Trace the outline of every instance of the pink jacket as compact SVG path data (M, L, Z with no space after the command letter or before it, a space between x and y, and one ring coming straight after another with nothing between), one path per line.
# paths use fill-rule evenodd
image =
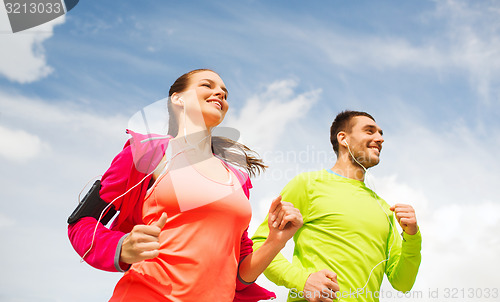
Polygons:
M144 224L142 220L142 210L143 202L151 177L146 175L153 171L163 157L169 141L171 137L164 137L157 135L145 135L126 130L133 137L127 141L122 151L113 160L110 167L103 175L101 181L100 197L107 203L113 202L114 207L119 213L108 230L103 224L98 223L93 244L92 240L97 221L94 217L85 217L68 226L68 235L72 245L79 255L83 257L92 244L92 248L86 255L84 260L93 267L106 271L117 272L122 272L128 269L129 265L119 262L122 242L135 225ZM234 301L258 301L276 298L275 294L255 284L245 284L236 278L237 285ZM246 230L241 238L240 261L249 254L253 252L253 243ZM246 195L249 196L249 190L252 186L248 175L228 165L241 182ZM130 189L124 196L118 197ZM131 189L141 181L143 182Z

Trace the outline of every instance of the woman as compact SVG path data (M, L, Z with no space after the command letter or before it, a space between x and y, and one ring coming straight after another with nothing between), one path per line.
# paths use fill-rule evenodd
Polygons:
M302 218L298 210L278 197L272 203L269 214L270 233L267 242L258 250L253 252L246 232L251 216L248 189L252 187L248 177L266 168L261 160L253 156L249 148L230 140L211 136L211 130L222 122L229 107L226 87L218 74L205 68L185 73L175 81L169 92L169 132L167 137L137 134L129 131L132 137L103 176L98 194L101 205L92 207L101 215L81 215L70 222L69 237L75 249L85 261L97 268L110 271L127 271L117 285L110 301L256 301L276 296L253 283L302 224ZM120 211L110 230L97 222L113 208ZM234 168L231 164L244 167L248 174Z

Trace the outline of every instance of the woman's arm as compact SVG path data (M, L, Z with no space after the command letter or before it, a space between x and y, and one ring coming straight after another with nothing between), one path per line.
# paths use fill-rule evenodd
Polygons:
M270 231L269 236L261 247L256 251L250 254L240 263L238 275L241 280L246 283L253 282L264 271L274 258L286 244L286 243L303 224L302 217L299 210L295 208L292 204L281 200L281 195L272 202L269 212L269 216L268 223Z
M96 220L100 214L87 217L82 217L75 222L68 225L68 236L71 243L77 253L90 265L98 269L114 272L128 270L129 264L120 261L120 256L122 249L122 244L127 234L128 230L122 229L117 225L111 230ZM120 212L119 216L123 216L122 210L122 205L128 196L121 196L128 189L131 171L133 171L133 159L131 149L128 141L124 148L113 160L110 166L101 178L101 186L97 196L104 203L111 204L115 209ZM135 173L138 179L141 175ZM115 225L117 221L115 220L113 224Z
M120 264L118 251L126 234L119 231L111 231L93 217L84 217L72 224L68 225L68 236L71 243L76 252L90 265L98 269L112 272L125 271L129 266L121 262Z
M161 227L167 217L162 217L160 225L143 226L136 226L142 223L142 208L135 205L143 200L151 177L148 173L153 172L149 169L156 166L164 154L169 138L152 140L142 144L143 139L154 137L158 135L143 135L128 131L132 138L128 140L123 149L113 160L110 166L101 178L101 188L98 196L107 203L112 203L116 210L120 213L113 223L112 230L97 222L96 217L84 217L68 226L68 236L74 248L83 259L93 267L108 271L122 271L127 270L131 263L139 261L144 257L154 256L155 243L147 244L142 240L144 236L148 236L151 232L156 233L156 228ZM154 236L149 236L150 242L155 240ZM138 240L143 242L137 245Z

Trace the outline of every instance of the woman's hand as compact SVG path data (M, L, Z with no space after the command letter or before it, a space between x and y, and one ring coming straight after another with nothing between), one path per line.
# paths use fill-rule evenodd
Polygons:
M145 260L154 258L158 256L160 247L159 238L160 233L167 221L167 214L162 212L162 215L158 221L151 225L136 225L124 240L122 244L120 256L120 261L129 264L131 264Z
M302 216L299 210L293 206L293 204L288 202L282 201L282 197L278 196L272 203L269 211L268 220L269 233L268 240L280 242L284 246L289 239L292 238L296 231L303 225L303 221Z

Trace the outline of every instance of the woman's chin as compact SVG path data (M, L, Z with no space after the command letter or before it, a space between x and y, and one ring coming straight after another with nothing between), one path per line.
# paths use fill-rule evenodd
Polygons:
M204 116L205 122L205 124L208 129L213 128L217 126L222 123L224 117L225 116L220 114L218 115L212 114L208 116Z

